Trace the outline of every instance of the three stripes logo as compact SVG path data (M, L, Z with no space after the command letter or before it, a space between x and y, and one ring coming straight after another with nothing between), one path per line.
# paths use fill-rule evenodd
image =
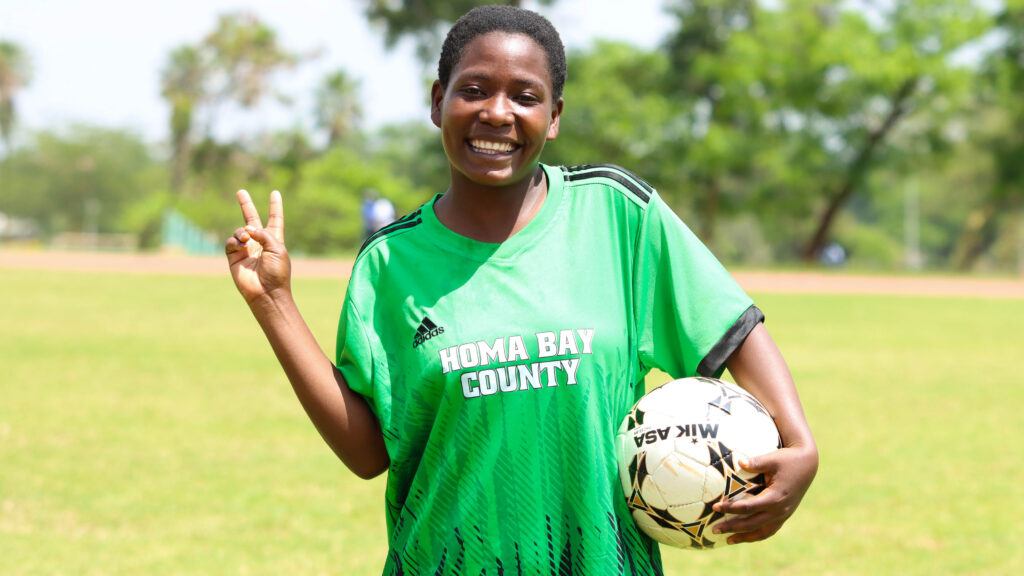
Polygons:
M434 337L444 333L444 328L436 325L427 317L425 316L417 329L413 342L413 348L416 348L428 340Z

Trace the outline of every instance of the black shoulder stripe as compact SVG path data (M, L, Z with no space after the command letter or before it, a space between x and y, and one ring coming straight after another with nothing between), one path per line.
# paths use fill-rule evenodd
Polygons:
M570 182L579 182L589 179L602 177L613 180L621 184L643 202L648 203L654 190L648 183L631 172L618 166L609 164L590 164L567 168L565 179Z
M395 231L413 227L421 223L422 219L420 218L421 208L392 223L385 226L373 234L364 242L359 251L360 254L370 244L379 237L385 236Z
M584 173L586 174L573 174L571 173L566 176L566 180L572 182L578 182L590 179L601 177L613 180L621 184L643 202L648 203L650 199L649 193L634 182L621 174L610 170L600 170Z
M614 164L599 163L597 164L589 164L570 167L567 169L570 173L583 172L594 170L611 170L619 172L633 180L645 189L650 193L654 193L654 188L648 183L630 170Z

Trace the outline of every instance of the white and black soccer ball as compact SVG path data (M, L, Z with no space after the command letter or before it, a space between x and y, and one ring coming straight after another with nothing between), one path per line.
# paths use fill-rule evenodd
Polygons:
M640 399L627 415L617 433L616 447L620 477L629 508L638 527L653 539L668 545L690 549L708 549L724 543L729 534L713 535L713 526L725 516L712 510L712 505L720 501L741 499L760 492L766 487L763 474L752 474L740 468L737 460L770 452L782 447L780 435L768 411L750 394L733 384L710 378L697 377L671 381L653 390Z

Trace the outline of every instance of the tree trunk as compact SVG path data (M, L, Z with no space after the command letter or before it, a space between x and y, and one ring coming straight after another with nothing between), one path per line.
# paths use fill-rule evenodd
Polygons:
M905 80L893 98L890 112L880 127L869 134L867 139L858 153L837 193L831 197L827 206L810 241L803 250L802 259L806 262L813 262L820 253L828 238L830 230L839 211L853 195L870 167L874 154L879 146L903 116L909 111L909 99L917 86L917 77Z
M176 138L174 145L171 162L171 191L176 195L181 195L183 192L191 158L191 149L190 142L185 138Z
M192 154L191 145L191 139L193 112L193 102L181 99L173 104L170 126L172 137L172 153L170 166L171 172L171 179L170 183L171 191L176 195L181 195L183 191L187 177Z
M997 211L997 204L990 199L983 206L973 210L969 216L959 237L952 256L952 263L957 270L965 272L972 269L985 249L985 232Z

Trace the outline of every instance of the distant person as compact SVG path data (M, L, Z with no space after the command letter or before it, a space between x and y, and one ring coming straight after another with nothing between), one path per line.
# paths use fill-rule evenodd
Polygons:
M822 249L820 257L820 261L825 265L831 267L839 267L845 265L847 258L847 253L843 246L837 242L831 242Z
M380 198L375 190L369 189L363 192L363 199L361 205L361 217L363 225L364 235L364 241L374 234L381 226L377 224L376 211L376 206L377 202Z
M733 514L718 525L734 544L771 537L795 511L816 473L819 455L789 371L751 299L648 184L625 169L605 164L565 167L540 164L544 145L558 136L566 75L564 47L555 28L539 14L507 6L480 6L455 22L445 39L431 93L431 115L450 165L450 184L416 210L377 232L356 257L341 313L334 361L325 355L300 314L292 294L281 194L272 192L266 229L247 191L237 193L246 225L227 240L226 251L233 279L267 337L306 412L333 451L356 474L367 479L388 471L385 505L389 545L384 574L515 574L662 575L660 548L632 521L618 476L614 444L616 430L634 402L645 393L645 376L656 367L677 378L698 375L716 377L726 371L765 405L777 423L784 448L740 464L767 477L766 490L745 500L715 503L714 511Z
M390 200L381 196L373 204L371 211L371 216L372 226L375 232L386 226L395 220L395 210L394 206Z

